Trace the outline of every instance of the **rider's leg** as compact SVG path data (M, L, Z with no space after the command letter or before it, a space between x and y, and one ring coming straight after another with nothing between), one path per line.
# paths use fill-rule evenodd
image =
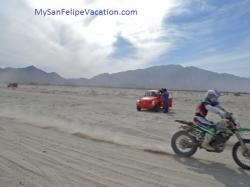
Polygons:
M198 116L197 115L194 119L194 120L196 123L198 125L206 132L204 137L204 141L202 143L202 147L208 150L214 150L213 146L212 148L210 144L210 143L216 130L216 126L211 122L209 121L205 118Z
M213 137L214 136L208 133L206 133L204 137L204 139L201 146L207 150L214 150L214 149L210 144L211 141Z
M210 133L211 134L215 133L216 129L216 125L212 122L203 117L199 116L195 116L194 119L194 123L204 130L205 131Z

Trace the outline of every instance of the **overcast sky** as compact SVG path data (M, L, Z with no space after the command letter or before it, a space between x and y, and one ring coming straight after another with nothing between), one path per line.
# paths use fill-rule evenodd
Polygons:
M33 65L49 72L56 72L67 78L90 77L106 72L110 73L133 69L144 68L155 65L172 64L180 64L186 66L194 66L217 72L230 73L241 76L250 77L250 0L132 0L2 0L0 8L0 67L22 67ZM137 10L137 15L123 16L39 16L34 15L34 9L72 9L129 9Z

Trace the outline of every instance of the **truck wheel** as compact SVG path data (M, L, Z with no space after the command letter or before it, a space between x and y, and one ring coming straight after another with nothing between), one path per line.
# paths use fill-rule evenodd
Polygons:
M141 108L137 106L137 111L141 111Z
M154 111L157 112L159 111L160 107L159 103L158 105L157 103L154 108Z

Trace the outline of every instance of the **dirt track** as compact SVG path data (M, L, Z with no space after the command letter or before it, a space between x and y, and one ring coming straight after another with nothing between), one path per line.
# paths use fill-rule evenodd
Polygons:
M36 87L24 86L17 90L0 89L0 105L2 109L0 113L0 186L137 186L238 186L250 186L249 171L241 170L231 159L230 146L223 154L212 154L201 150L191 159L182 159L173 155L169 145L169 141L173 132L177 129L174 119L186 119L192 117L193 107L202 95L202 93L175 92L175 108L168 116L161 113L141 112L135 112L135 101L143 91L139 90L131 90L91 88L45 87ZM223 98L222 102L225 102L227 107L235 106L233 109L241 122L247 124L247 116L249 112L249 95L239 96L236 101L234 95L228 95Z

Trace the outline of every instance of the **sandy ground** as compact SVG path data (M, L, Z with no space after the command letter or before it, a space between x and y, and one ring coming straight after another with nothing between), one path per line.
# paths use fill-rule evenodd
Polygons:
M200 149L192 158L186 159L175 156L172 151L169 144L172 134L179 128L174 119L192 119L194 108L205 93L174 91L174 109L168 114L149 112L145 111L137 112L135 106L135 101L143 95L145 90L78 87L31 86L21 86L15 90L5 88L5 86L0 86L0 151L0 186L115 186L198 186L250 186L250 172L240 169L233 161L231 155L231 147L236 140L232 139L224 152L220 154L210 153ZM222 104L229 110L233 112L242 126L250 127L249 113L250 109L250 95L235 96L230 93L221 98ZM218 120L213 115L209 117Z

